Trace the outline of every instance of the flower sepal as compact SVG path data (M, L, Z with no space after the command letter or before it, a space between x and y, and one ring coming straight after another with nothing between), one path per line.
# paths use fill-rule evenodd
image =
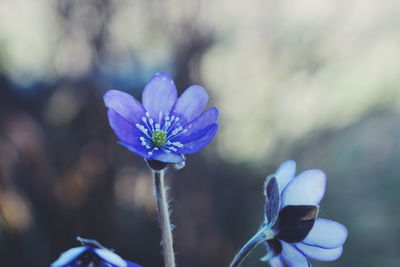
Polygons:
M266 180L264 187L264 194L266 198L265 207L265 222L271 227L274 225L278 217L280 206L280 197L278 184L275 176L269 176Z
M145 159L146 162L149 168L154 171L161 171L166 169L168 165L168 163L163 162L155 160L151 160Z
M177 170L179 170L186 166L186 165L185 161L182 162L173 164L174 168Z
M167 169L168 165L171 164L172 164L175 169L178 170L182 169L182 168L186 166L185 161L173 164L174 163L167 163L160 161L155 160L151 160L145 159L146 162L149 168L154 171L162 171L166 169ZM185 158L183 154L182 156L184 158Z

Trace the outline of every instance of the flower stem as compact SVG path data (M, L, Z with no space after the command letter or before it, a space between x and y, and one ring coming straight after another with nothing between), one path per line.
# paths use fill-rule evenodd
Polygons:
M250 253L251 252L260 244L265 241L274 238L276 234L273 230L264 227L254 235L241 249L236 255L232 262L231 261L230 267L237 267L241 265L241 264Z
M175 261L173 247L173 242L171 225L169 216L167 196L166 195L166 190L164 184L164 178L165 170L152 170L153 182L158 211L159 217L162 236L162 241L163 247L162 245L165 267L175 267Z

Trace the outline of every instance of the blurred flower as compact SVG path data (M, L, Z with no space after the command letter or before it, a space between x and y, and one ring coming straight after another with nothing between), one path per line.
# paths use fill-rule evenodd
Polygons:
M208 109L202 113L208 101L208 94L202 87L195 85L191 86L177 99L177 90L171 77L164 73L158 73L147 83L142 96L142 104L129 94L115 90L108 91L104 97L105 104L108 109L108 116L111 127L120 140L120 144L136 154L146 159L160 161L166 163L180 163L185 161L183 154L193 154L205 147L214 137L218 129L218 109L214 107Z
M54 262L49 266L54 267L86 267L90 266L109 267L141 267L140 265L127 261L123 259L119 256L103 246L95 240L86 239L77 237L78 239L84 246L72 248L62 253L60 257Z
M265 187L266 202L265 211L265 219L264 228L276 231L275 237L265 242L268 253L262 260L269 261L270 265L274 267L284 266L285 263L290 266L302 267L311 266L308 258L321 261L331 261L335 260L341 256L343 250L343 246L348 234L346 227L339 223L325 219L316 219L318 210L318 206L325 192L326 180L325 174L320 170L307 170L295 177L296 163L290 160L283 163L279 168L274 175L267 179Z

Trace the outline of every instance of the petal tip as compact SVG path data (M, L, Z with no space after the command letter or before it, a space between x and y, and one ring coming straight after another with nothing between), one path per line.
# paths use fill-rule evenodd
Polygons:
M186 89L189 90L187 89L196 90L199 95L201 94L202 95L208 99L208 94L204 87L203 87L199 85L192 85Z
M284 164L289 166L293 168L296 168L296 162L294 160L290 159L287 160L282 163L283 166Z
M103 95L103 99L106 107L109 109L113 109L122 116L122 117L131 122L138 121L144 113L144 109L141 103L138 101L131 95L123 91L115 90L109 90Z
M105 104L106 107L109 108L110 108L111 103L109 102L111 102L114 95L120 93L124 93L124 92L117 90L108 90L103 96L103 100Z
M342 224L338 222L331 220L322 218L318 218L315 223L312 229L308 235L303 241L306 244L312 246L317 246L321 248L329 249L336 248L343 245L346 240L348 235L348 231L346 227Z
M313 177L312 179L316 180L321 184L319 185L323 186L325 190L327 179L325 172L319 169L310 169L305 171L304 170L304 174L306 174L311 177Z
M158 72L154 74L151 78L148 83L154 79L162 79L162 80L171 82L173 85L174 83L172 76L165 72Z
M274 175L276 176L278 183L280 192L282 192L286 187L290 181L294 178L296 170L296 162L292 160L287 160L280 164L280 165L277 170L276 170Z
M208 101L208 94L205 88L199 85L190 85L186 90L186 91L188 90L194 92L195 95L199 98L203 99L203 100L206 104Z
M218 108L214 106L208 109L213 112L215 115L214 114L215 120L216 121L219 119L220 113Z

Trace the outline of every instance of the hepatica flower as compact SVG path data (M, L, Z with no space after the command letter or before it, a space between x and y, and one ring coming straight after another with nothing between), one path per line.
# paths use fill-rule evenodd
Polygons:
M260 260L268 262L273 267L282 267L286 265L293 267L311 267L310 259L322 261L333 261L340 257L343 250L343 246L348 234L346 227L337 222L326 219L318 219L317 216L320 202L325 192L326 176L321 170L307 170L295 176L296 165L294 161L286 161L279 168L274 175L268 177L265 186L266 203L265 208L265 221L260 230L242 249L230 266L238 266L243 259L259 244L264 243L267 249L267 255Z
M94 240L79 238L78 236L78 240L83 244L83 246L72 248L62 253L60 257L54 262L49 267L93 267L97 266L102 267L142 267L139 265L125 260L110 250L104 247L96 241Z
M201 86L193 85L186 89L178 99L176 87L171 77L164 73L156 73L145 87L142 96L142 103L138 102L134 97L121 91L113 90L107 92L104 96L105 105L108 109L108 116L111 127L120 140L119 144L125 147L134 153L148 160L154 160L166 163L181 163L185 161L184 154L194 154L209 144L216 134L218 127L217 121L218 117L218 110L215 106L202 112L208 101L208 94Z

